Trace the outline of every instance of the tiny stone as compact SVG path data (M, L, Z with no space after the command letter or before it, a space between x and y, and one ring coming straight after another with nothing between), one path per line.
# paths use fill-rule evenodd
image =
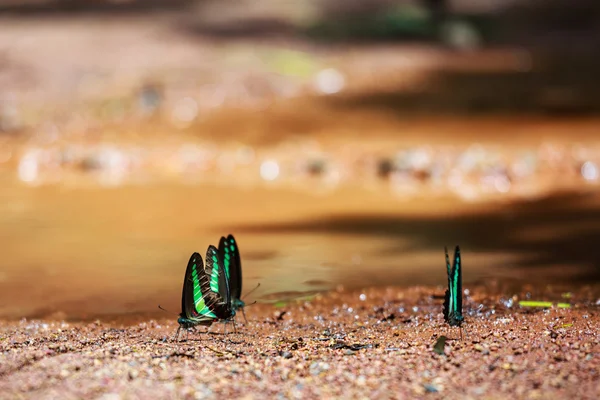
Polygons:
M473 388L473 393L476 395L480 396L484 394L486 389L483 387L478 387L474 389Z
M474 347L474 349L484 354L489 354L489 350L485 348L481 345L480 344L476 344Z
M121 395L117 393L107 393L105 394L98 399L100 400L121 400Z
M438 390L437 386L430 384L425 384L424 387L426 391L431 393L435 393L439 392L439 388Z

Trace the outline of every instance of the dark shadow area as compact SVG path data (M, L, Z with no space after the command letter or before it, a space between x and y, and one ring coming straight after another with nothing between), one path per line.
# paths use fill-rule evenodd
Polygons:
M531 271L531 280L536 281L536 268L551 265L563 265L570 270L568 275L573 283L600 282L600 205L591 206L586 201L588 196L574 193L566 193L535 201L525 201L497 208L491 211L470 215L426 218L390 216L339 216L305 222L292 222L285 224L235 227L235 232L280 234L293 233L310 233L378 236L383 239L396 238L408 238L415 243L414 247L407 249L405 245L386 250L394 254L410 251L443 251L444 246L451 248L456 244L460 245L464 252L502 252L516 256L523 261L504 267Z
M425 84L414 90L400 90L392 88L384 91L375 91L352 94L342 94L322 98L326 105L349 111L362 108L378 109L398 114L403 116L408 113L483 114L539 114L549 116L579 116L594 115L600 112L600 82L596 71L600 70L600 57L590 54L569 57L564 54L534 56L531 60L524 54L523 71L455 71L441 70L434 72ZM533 64L536 68L528 69L527 64Z
M416 9L412 7L397 7L390 9L372 9L357 13L340 13L336 10L327 10L317 21L302 29L303 34L318 42L328 43L349 42L353 44L366 44L392 42L425 43L435 43L454 48L458 44L448 40L448 33L447 28L453 24L460 24L462 28L467 27L470 34L477 38L478 43L484 44L490 44L494 42L498 28L496 19L492 16L466 13L436 13L432 7L423 7Z
M461 13L443 14L436 13L434 8L425 1L421 7L408 7L404 5L393 7L383 5L376 2L363 1L358 9L354 3L337 4L333 7L324 2L318 16L313 21L300 24L286 16L253 16L245 17L241 16L228 20L212 23L193 17L175 27L186 33L213 39L297 39L308 40L316 43L333 44L370 45L376 44L401 42L408 43L445 43L442 32L446 21L458 22L468 25L482 41L487 42L493 39L495 26L493 17L482 15ZM201 9L199 15L205 14Z
M576 2L565 0L533 0L531 1L520 1L505 9L499 10L495 16L498 20L505 21L501 36L501 40L508 43L514 43L533 48L559 48L572 50L577 49L587 51L596 48L600 43L600 3L594 0L580 0Z
M200 23L190 22L179 25L177 28L187 34L197 35L215 40L224 40L245 39L249 40L274 38L278 39L293 38L298 38L304 36L295 25L285 19L269 18L255 18L253 19L237 20L224 23L213 24L209 23Z
M98 1L82 0L54 0L52 1L34 1L12 2L6 3L0 1L0 16L7 15L25 17L29 16L36 17L44 16L53 17L63 15L129 14L142 14L154 12L160 12L172 10L183 10L197 1L195 0L132 0L124 2L119 2L103 0Z

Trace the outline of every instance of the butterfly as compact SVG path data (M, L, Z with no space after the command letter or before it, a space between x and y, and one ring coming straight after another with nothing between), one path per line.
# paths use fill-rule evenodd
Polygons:
M218 251L212 244L208 249L206 255L206 266L205 268L200 253L194 252L188 262L184 279L182 294L182 310L177 321L179 325L175 338L177 341L181 329L188 331L198 325L209 326L214 322L220 320L228 321L235 315L235 311L231 309L231 300L229 294L229 283L218 255Z
M454 256L453 266L451 269L447 248L445 248L445 253L448 281L448 288L445 293L444 307L443 311L445 321L451 326L456 326L460 327L464 319L462 315L462 283L461 262L461 258L459 246L456 246Z
M247 321L244 310L246 303L241 299L242 285L242 272L240 251L236 241L233 235L229 234L227 238L221 237L219 245L219 257L223 260L225 275L229 278L231 293L231 306L234 311L241 310L247 324Z

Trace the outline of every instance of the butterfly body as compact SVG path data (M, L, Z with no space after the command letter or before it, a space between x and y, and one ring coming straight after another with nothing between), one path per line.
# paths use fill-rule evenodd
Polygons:
M445 249L445 253L448 281L448 288L445 293L444 307L443 311L445 321L451 326L456 326L460 327L464 320L462 313L462 283L461 258L459 245L455 247L454 258L452 268L450 264L447 247Z

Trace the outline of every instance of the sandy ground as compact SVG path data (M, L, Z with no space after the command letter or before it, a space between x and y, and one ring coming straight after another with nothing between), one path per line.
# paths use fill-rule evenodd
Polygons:
M307 180L308 193L262 185L241 192L214 186L75 190L61 185L31 188L15 184L17 166L28 148L56 147L56 154L75 145L99 147L107 143L172 143L156 157L162 160L184 145L204 141L253 146L260 157L288 152L299 136L333 154L345 142L380 155L405 146L503 143L503 153L549 142L564 144L596 140L599 119L532 117L436 117L411 115L434 110L520 110L570 111L566 104L593 106L585 91L528 74L538 66L527 52L509 51L454 55L441 50L400 46L348 48L264 41L257 52L241 40L222 42L182 33L172 17L105 19L19 19L3 16L0 34L0 84L3 90L1 162L11 174L1 177L0 235L6 247L0 277L0 377L0 398L268 398L529 398L536 399L593 398L599 390L598 290L581 286L563 299L564 291L540 290L547 277L540 264L584 282L597 276L597 197L566 194L539 200L525 199L512 206L464 204L452 199L427 197L404 203L388 195L388 183L338 190L334 196L321 196ZM176 312L183 262L189 251L230 229L243 236L246 277L283 291L314 283L321 289L343 283L353 287L443 281L442 263L439 280L429 269L441 262L439 251L449 239L463 244L473 269L464 277L470 291L465 304L465 338L442 323L440 288L337 290L307 300L254 305L246 310L250 322L225 336L219 323L208 332L190 333L189 340L173 343L177 317L150 311L158 301ZM474 286L489 269L536 283L536 290ZM165 87L158 116L139 116L140 87L153 82ZM314 88L317 71L334 68L346 81L342 93L326 97ZM521 309L516 302L527 299L571 302L571 309ZM193 119L180 127L177 109L195 99ZM295 74L282 77L280 57L294 60ZM449 338L441 355L432 348L441 335ZM580 165L565 162L565 170L575 176ZM74 320L81 316L102 316L101 322ZM9 320L23 315L38 316L43 319ZM552 177L555 182L570 185L570 179Z
M178 344L172 341L176 328L175 318L145 320L145 316L127 317L131 323L27 321L0 323L0 390L3 398L197 399L202 398L389 398L500 399L562 399L567 398L594 399L600 389L599 319L597 302L591 293L583 291L566 295L548 294L543 298L571 302L572 309L532 309L519 307L516 302L529 296L526 292L511 297L492 295L489 289L471 288L465 302L466 323L462 341L458 329L449 329L443 322L441 307L443 288L400 289L392 288L350 292L340 290L308 300L273 305L259 304L247 308L248 326L238 317L237 333L223 334L223 324L211 327L210 333L191 333ZM447 337L442 355L435 351L434 346L440 336Z

